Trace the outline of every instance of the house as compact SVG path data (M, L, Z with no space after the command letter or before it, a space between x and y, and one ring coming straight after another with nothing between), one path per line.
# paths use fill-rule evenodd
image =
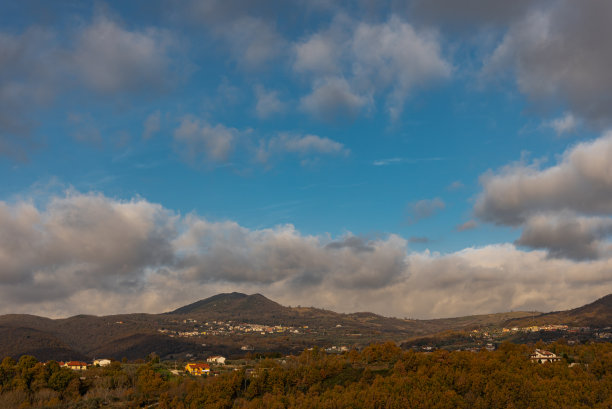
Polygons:
M223 365L225 364L226 358L222 356L218 356L212 356L206 359L208 363L213 363Z
M207 375L210 373L210 367L208 364L204 363L190 363L185 366L185 369L189 374L198 376Z
M97 359L93 361L93 365L96 366L104 367L106 366L110 366L111 362L111 360L109 359Z
M533 354L531 354L530 359L534 362L542 363L551 362L556 362L561 360L561 357L559 357L555 354L551 352L543 350L538 349L537 348Z
M87 368L87 363L79 361L69 361L71 362L66 362L63 366L73 370L86 370Z

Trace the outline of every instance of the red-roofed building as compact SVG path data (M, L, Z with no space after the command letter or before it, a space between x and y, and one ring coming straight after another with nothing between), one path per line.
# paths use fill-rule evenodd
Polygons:
M535 362L541 363L552 362L556 362L561 360L561 357L559 357L555 354L549 351L544 350L536 349L534 353L530 356L530 359Z
M71 361L64 364L64 367L75 370L86 370L87 368L87 363L79 361Z
M192 375L200 376L204 375L208 375L210 372L210 367L208 364L204 363L190 363L186 365L185 370Z

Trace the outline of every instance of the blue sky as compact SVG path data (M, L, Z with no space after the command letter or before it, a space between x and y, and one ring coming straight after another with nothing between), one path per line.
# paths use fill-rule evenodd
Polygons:
M610 247L612 196L609 160L612 76L608 23L612 7L589 1L579 11L570 1L454 2L449 0L388 2L219 1L47 2L33 0L8 4L0 17L0 148L0 225L4 223L0 244L0 291L15 294L15 288L42 294L39 302L0 302L0 310L68 314L84 311L81 299L100 299L87 310L99 314L133 309L159 311L224 290L259 291L287 304L296 300L342 311L370 309L378 313L427 317L524 308L554 309L587 302L611 292ZM529 283L537 278L561 283L535 292ZM149 252L157 244L167 257L157 261ZM113 245L126 249L125 259L114 260ZM508 260L532 260L524 272ZM587 268L593 270L588 284L578 279ZM70 281L70 297L58 288ZM302 259L310 250L317 263Z

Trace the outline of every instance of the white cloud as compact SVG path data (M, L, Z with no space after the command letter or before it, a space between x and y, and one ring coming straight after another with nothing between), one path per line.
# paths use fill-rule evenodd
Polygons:
M579 7L571 0L545 2L546 7L540 7L531 11L511 25L507 33L485 64L484 76L494 76L510 71L514 73L519 90L535 102L555 107L566 105L572 113L586 119L592 125L606 127L612 123L612 113L610 99L612 92L612 77L609 73L612 62L612 51L607 41L612 35L612 27L609 23L612 16L612 3L596 1L586 2Z
M331 139L310 134L304 135L282 133L266 141L262 140L259 148L257 152L257 159L261 162L267 162L271 156L289 153L297 154L302 156L315 155L348 155L349 151L344 145Z
M478 228L478 223L476 221L472 220L469 220L464 223L457 226L456 227L455 229L460 232L475 229L477 226Z
M230 23L229 27L221 26L216 27L216 32L228 41L233 52L234 56L241 65L246 68L256 68L275 58L283 53L286 46L285 41L281 35L276 31L272 24L261 19L249 16L244 16Z
M76 71L86 85L99 92L107 94L130 92L149 92L162 89L168 85L170 64L168 49L172 42L171 36L166 32L155 29L148 29L144 31L130 31L123 28L118 23L103 16L98 16L91 25L84 28L77 38L74 53L71 57Z
M471 248L450 254L408 253L407 241L397 235L368 239L347 235L334 239L327 235L303 235L291 225L252 230L230 221L212 222L193 214L182 216L140 198L124 201L99 195L70 192L64 196L53 197L41 209L27 202L0 203L0 313L25 312L47 315L86 313L104 314L135 311L162 312L221 291L260 292L285 304L315 305L340 311L372 311L389 315L417 317L436 317L524 309L556 310L578 306L612 291L612 259L595 260L588 263L549 258L545 251L522 251L510 244Z
M607 253L610 244L605 239L612 234L610 226L612 213L612 166L610 160L612 156L612 133L608 133L595 140L578 144L566 151L555 165L542 169L537 164L529 165L522 163L507 166L496 173L490 172L481 178L483 189L476 202L475 213L484 220L498 224L523 227L523 233L516 243L535 248L547 249L551 257L566 257L580 260L601 257Z
M515 243L533 248L546 249L551 257L565 257L578 260L595 259L610 253L612 246L604 239L612 234L612 217L584 217L568 212L560 212L558 213L542 213L529 217L525 224L521 235Z
M432 199L423 199L413 203L409 204L408 209L408 221L411 223L415 223L422 219L431 217L441 210L445 209L445 203L439 198Z
M174 4L170 5L176 8L177 15L188 22L194 23L199 27L206 29L217 40L221 40L230 55L241 68L249 70L260 68L269 62L286 53L287 49L286 41L276 28L275 22L279 4L264 1L248 2L237 0L189 0L178 5Z
M294 44L295 54L295 60L292 68L297 72L305 73L306 72L322 74L331 74L336 73L339 69L339 54L338 45L335 39L330 37L329 33L315 33L305 41Z
M422 21L431 21L442 23L447 27L456 28L463 28L474 30L474 26L481 25L485 26L490 25L499 25L506 24L524 16L527 11L547 1L533 0L498 1L484 0L471 0L460 2L453 0L413 0L410 5L410 11Z
M529 215L539 212L570 210L579 213L595 215L603 215L612 214L612 141L612 133L607 133L595 140L578 144L565 152L557 164L541 170L537 165L528 165L521 163L508 166L495 173L487 173L480 179L484 190L477 200L475 208L477 215L486 220L501 224L517 225L525 221Z
M333 121L339 119L354 119L368 102L368 98L355 94L352 90L348 82L343 78L335 77L321 79L315 83L312 93L303 97L300 101L300 107L305 111L322 120L329 121Z
M206 159L218 161L226 161L231 153L235 148L236 140L241 133L235 128L229 128L222 124L212 125L205 121L190 116L186 116L181 119L179 127L174 132L174 138L179 144L179 149L188 161L194 164L200 163Z
M545 125L553 129L559 136L564 135L570 133L570 134L575 132L578 126L579 122L572 113L567 112L561 117L554 119L545 123Z
M269 118L270 116L284 112L285 107L282 101L280 100L278 91L269 91L260 85L256 85L254 89L257 102L255 108L258 117L264 119Z
M356 84L358 88L389 90L387 97L387 108L392 119L397 119L403 110L403 103L413 89L431 82L449 77L451 73L451 65L440 56L440 46L434 33L426 32L418 32L410 25L404 22L397 17L392 17L384 24L374 25L360 23L355 30L352 45L352 50L355 57L352 68Z
M397 119L402 112L404 103L414 89L450 77L453 68L441 55L440 45L435 33L423 30L419 31L396 16L391 16L385 23L373 24L353 21L340 14L334 20L330 28L316 33L294 45L296 56L292 69L301 74L310 74L313 78L313 92L302 99L302 107L319 118L325 113L329 117L351 118L358 114L365 105L376 97L383 96L389 114L392 119Z
M60 34L54 30L31 26L18 35L0 32L0 136L0 154L25 160L28 151L38 144L33 135L37 125L35 112L49 106L60 93L67 93L76 88L110 96L118 96L128 94L152 94L162 92L175 82L179 73L175 68L170 52L175 40L168 32L156 29L130 30L104 15L97 15L92 22L74 30L63 45L59 40Z

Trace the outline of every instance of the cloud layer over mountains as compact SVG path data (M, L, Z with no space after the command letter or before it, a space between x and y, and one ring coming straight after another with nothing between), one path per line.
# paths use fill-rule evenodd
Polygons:
M395 316L436 317L513 309L558 309L571 307L602 295L601 288L612 284L610 259L585 264L568 260L551 259L542 251L522 251L510 244L470 248L446 255L410 252L407 241L396 235L370 238L347 235L338 238L303 235L291 225L282 225L271 229L251 230L231 221L211 222L195 214L181 215L140 198L122 202L99 194L84 194L71 191L62 196L53 197L40 209L26 201L0 204L0 296L5 302L0 313L27 312L53 316L80 313L106 314L130 311L165 311L190 301L227 290L259 291L285 304L310 304L344 311L369 310Z

